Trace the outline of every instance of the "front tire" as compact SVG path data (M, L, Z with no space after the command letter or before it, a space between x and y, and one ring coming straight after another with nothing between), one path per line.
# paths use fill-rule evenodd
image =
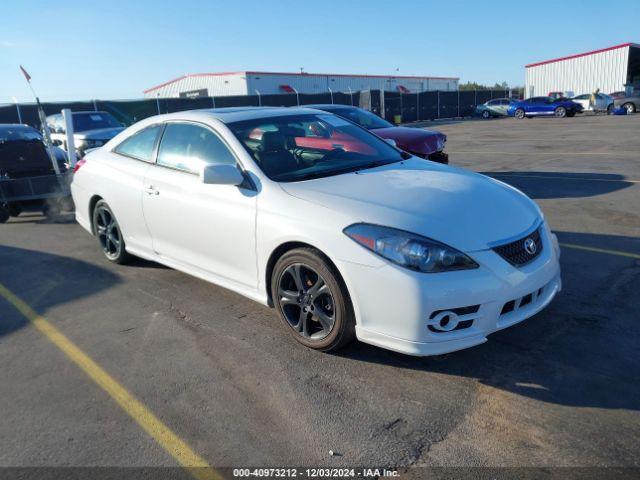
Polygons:
M554 110L554 116L558 118L563 118L567 116L567 111L565 107L560 107L562 106L558 107Z
M484 110L482 113L482 118L486 120L491 118L491 114L488 110Z
M322 351L336 350L351 342L355 336L355 317L347 289L337 271L319 251L312 248L299 248L285 253L275 264L271 279L271 289L273 303L280 317L290 332L298 342L310 348Z
M122 264L126 263L131 259L131 255L126 252L125 244L123 236L114 214L108 205L104 200L99 200L95 206L92 217L93 225L93 231L97 237L104 254L107 259L113 263Z
M520 119L526 118L525 117L525 113L524 109L518 108L515 112L515 118Z
M634 104L630 102L623 104L623 108L626 109L627 113L627 114L631 114L635 113L636 109L636 108Z

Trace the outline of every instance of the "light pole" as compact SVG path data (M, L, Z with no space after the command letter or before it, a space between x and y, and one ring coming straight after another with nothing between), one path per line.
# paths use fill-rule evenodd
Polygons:
M297 103L298 107L300 105L299 98L299 94L298 90L294 87L291 87L294 91L296 95Z
M255 91L258 97L258 103L259 105L257 106L261 106L261 95L259 91L260 90L255 89Z
M24 123L22 121L22 118L20 106L16 97L13 97L13 100L16 107L18 119L18 123L20 124Z

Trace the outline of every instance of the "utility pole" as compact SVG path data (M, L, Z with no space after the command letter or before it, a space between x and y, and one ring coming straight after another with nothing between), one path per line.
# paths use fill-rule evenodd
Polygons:
M36 101L38 113L44 135L45 142L50 159L56 175L60 176L60 171L57 160L52 149L52 143L49 129L46 122L46 116L39 99L31 83L31 77L25 69L20 64L20 69L22 72Z

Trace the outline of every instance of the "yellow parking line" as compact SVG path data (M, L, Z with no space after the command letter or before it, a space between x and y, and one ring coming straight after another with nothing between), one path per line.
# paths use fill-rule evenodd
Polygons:
M0 283L0 295L12 305L73 362L82 370L100 387L167 452L194 477L199 480L216 480L222 478L205 460L196 453L180 438L174 433L146 407L77 346L48 321L37 313L26 303Z
M579 176L550 175L536 175L518 174L495 172L485 172L486 175L498 177L510 177L533 178L553 179L560 180L571 180L590 181L613 182L617 182L640 183L640 180L634 180L622 178L618 179L612 179L594 178Z
M594 247L590 247L581 245L566 243L559 243L563 247L599 253L602 253L611 255L627 257L629 258L640 259L640 254L616 250L598 248Z

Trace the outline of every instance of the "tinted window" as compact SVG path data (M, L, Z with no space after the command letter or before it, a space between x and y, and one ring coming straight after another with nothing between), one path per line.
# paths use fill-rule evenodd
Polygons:
M73 113L73 123L74 131L78 132L98 129L123 127L110 114L103 112L88 112L86 113Z
M0 143L7 141L42 141L42 136L38 131L30 127L16 126L0 125Z
M491 106L496 106L501 104L500 100L492 100L486 103L488 104L486 105Z
M345 118L365 128L370 129L388 128L395 126L371 112L356 108L335 108L330 110L330 112Z
M384 141L360 127L337 116L329 114L306 114L281 116L229 123L228 126L253 157L260 168L273 180L284 182L299 181L341 174L401 161L403 158L402 153Z
M236 164L236 159L224 142L214 133L207 128L197 125L186 123L168 123L165 129L158 153L157 164L198 174L204 164Z
M153 154L156 141L161 128L159 125L155 125L142 130L120 143L114 150L115 152L141 160L149 162L153 162Z

